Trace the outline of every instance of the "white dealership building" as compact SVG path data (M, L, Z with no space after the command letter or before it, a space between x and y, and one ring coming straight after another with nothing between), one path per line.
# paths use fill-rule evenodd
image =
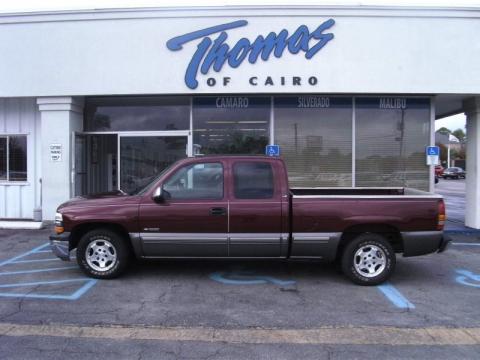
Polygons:
M467 197L466 226L480 229L480 41L480 9L353 6L279 6L275 7L220 7L94 10L0 14L0 216L0 220L52 220L57 206L73 196L113 190L134 191L143 186L171 162L186 156L213 154L263 154L267 145L277 145L287 164L292 186L364 187L403 186L433 191L433 166L427 165L426 147L434 144L434 120L464 111L467 116Z

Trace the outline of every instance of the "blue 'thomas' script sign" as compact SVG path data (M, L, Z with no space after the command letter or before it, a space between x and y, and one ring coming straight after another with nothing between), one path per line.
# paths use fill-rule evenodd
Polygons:
M267 145L266 148L266 155L269 156L280 156L280 149L279 145Z
M428 146L426 152L427 155L430 156L439 156L440 152L440 150L438 146Z
M292 54L296 54L303 50L306 59L310 59L328 43L335 36L331 33L322 33L336 24L333 19L329 19L318 26L312 33L306 25L299 26L290 37L287 29L282 29L279 33L271 32L265 37L260 35L252 42L246 38L242 38L232 47L225 43L228 37L227 30L243 27L249 23L245 20L240 20L207 28L189 33L170 39L166 44L168 49L174 51L181 50L183 45L194 40L201 39L185 73L185 83L190 89L194 89L198 86L197 75L199 70L202 74L207 74L212 67L215 72L220 72L226 62L231 68L237 68L246 59L253 64L260 58L266 62L272 53L279 59L286 48ZM218 34L214 40L209 35Z

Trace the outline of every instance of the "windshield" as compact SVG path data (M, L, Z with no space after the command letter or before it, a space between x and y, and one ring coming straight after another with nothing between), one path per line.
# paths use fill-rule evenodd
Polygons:
M169 165L171 166L168 166L163 170L146 185L144 186L139 187L129 193L129 195L142 195L150 190L152 186L154 186L162 175L173 165Z

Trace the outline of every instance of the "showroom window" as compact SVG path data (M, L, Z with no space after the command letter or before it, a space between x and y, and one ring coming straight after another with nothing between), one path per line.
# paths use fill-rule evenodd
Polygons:
M110 97L88 98L86 102L85 111L85 131L100 131L104 132L109 131L115 132L120 131L155 131L178 130L188 130L190 127L190 98L186 97Z
M425 146L429 144L430 124L430 100L426 98L382 97L356 98L356 187L390 187L394 186L414 188L429 191L429 168L425 162Z
M215 97L194 97L193 104L193 151L195 155L206 154L265 154L265 148L269 141L270 112L271 104L269 97L247 97L237 96Z
M275 143L280 145L281 155L285 160L289 175L289 181L292 186L303 187L317 186L315 187L336 186L348 187L352 185L352 98L342 97L314 96L297 96L293 97L276 97L274 102L275 128Z
M0 181L9 181L13 182L18 181L27 181L27 136L23 135L10 135L8 136L0 136Z

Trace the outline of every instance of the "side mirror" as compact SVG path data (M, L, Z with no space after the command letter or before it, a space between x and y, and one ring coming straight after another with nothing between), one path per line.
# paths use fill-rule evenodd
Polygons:
M165 200L162 188L160 185L155 191L153 197L152 197L155 202L159 203L163 203Z

